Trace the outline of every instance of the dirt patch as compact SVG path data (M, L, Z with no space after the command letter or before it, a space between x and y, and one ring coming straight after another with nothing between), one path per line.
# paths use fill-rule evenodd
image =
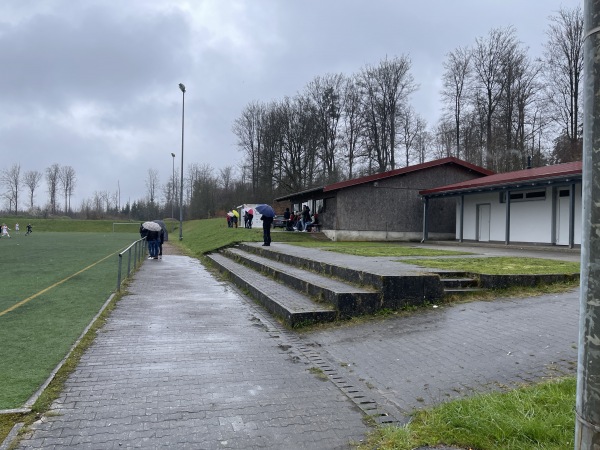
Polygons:
M176 245L172 244L167 241L163 243L163 255L185 255L185 253Z

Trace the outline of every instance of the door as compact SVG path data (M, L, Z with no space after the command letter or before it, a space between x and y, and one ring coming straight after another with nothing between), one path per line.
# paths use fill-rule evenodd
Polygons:
M481 204L477 206L477 217L478 221L477 236L477 240L483 242L489 242L490 238L491 208L490 204Z
M557 245L569 245L569 218L570 196L570 191L567 189L560 189L557 199L556 214L556 237L555 241Z

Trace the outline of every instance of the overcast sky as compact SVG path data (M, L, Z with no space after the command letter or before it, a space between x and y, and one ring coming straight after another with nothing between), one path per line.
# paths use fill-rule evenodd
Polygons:
M412 97L413 108L433 125L439 117L439 90L445 55L460 46L470 46L492 28L515 26L518 38L530 49L530 56L540 56L549 18L562 7L571 8L584 3L576 0L237 0L1 0L0 11L0 170L20 163L22 173L29 170L43 171L54 163L73 166L78 177L71 207L78 209L82 200L91 198L95 191L116 192L120 184L122 204L145 197L148 169L158 170L161 185L167 183L172 172L171 152L176 153L175 166L180 166L182 94L177 83L186 84L184 166L190 163L211 164L217 174L220 167L237 166L242 158L230 127L246 105L253 101L270 101L297 94L313 77L330 73L354 74L366 65L376 65L387 56L408 55L412 62L412 73L420 88ZM37 206L48 202L45 180L35 196Z

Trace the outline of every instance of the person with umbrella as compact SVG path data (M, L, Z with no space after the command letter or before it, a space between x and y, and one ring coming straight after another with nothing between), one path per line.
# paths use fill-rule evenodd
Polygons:
M159 248L160 244L160 233L162 228L158 223L149 221L143 223L140 232L141 236L145 234L146 240L148 244L149 258L147 259L158 259Z
M247 215L246 220L246 228L252 229L252 223L254 215L254 213L253 209L248 209L246 212Z
M260 220L264 221L263 222L263 246L270 246L271 241L271 237L270 232L273 221L275 214L274 209L270 205L262 204L256 206L255 209L261 216Z

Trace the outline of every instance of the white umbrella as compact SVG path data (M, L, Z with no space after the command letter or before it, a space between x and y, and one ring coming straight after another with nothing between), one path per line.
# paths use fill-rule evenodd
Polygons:
M142 227L145 228L146 230L155 231L160 231L162 227L158 223L150 221L142 223Z

